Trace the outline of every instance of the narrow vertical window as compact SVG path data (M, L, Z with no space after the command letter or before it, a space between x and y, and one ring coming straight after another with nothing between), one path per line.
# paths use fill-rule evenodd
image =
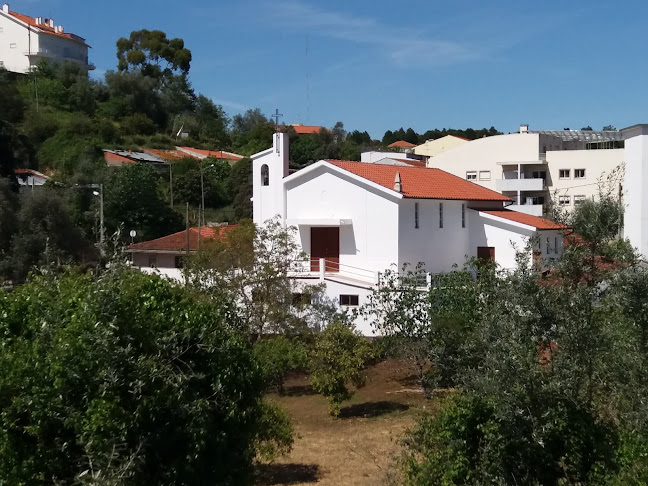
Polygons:
M461 213L462 221L462 228L465 228L466 226L465 209L465 202L461 207L462 215Z
M555 237L554 242L554 253L557 254L558 254L558 237Z
M548 255L550 252L550 242L549 238L546 238L546 254Z
M416 202L414 208L414 222L415 228L419 229L419 204L420 203Z
M261 175L262 185L264 186L268 186L269 184L269 169L267 164L263 164L261 168Z
M439 228L443 228L443 203L440 203L439 206Z

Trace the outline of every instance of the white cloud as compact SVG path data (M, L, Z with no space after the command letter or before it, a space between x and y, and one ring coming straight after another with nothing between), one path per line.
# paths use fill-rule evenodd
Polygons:
M342 40L377 48L396 64L402 66L422 64L429 65L448 64L482 58L486 54L475 46L467 43L448 40L431 38L414 29L382 24L375 19L368 17L360 17L344 13L324 10L320 8L305 4L297 0L285 0L272 4L272 9L269 13L275 26L296 29L324 37Z

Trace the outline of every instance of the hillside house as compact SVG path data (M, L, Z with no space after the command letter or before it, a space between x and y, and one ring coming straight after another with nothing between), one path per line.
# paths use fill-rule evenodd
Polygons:
M51 62L72 61L80 65L87 70L95 69L94 65L88 61L88 51L90 47L82 37L65 31L63 27L55 24L52 18L33 17L18 13L10 10L9 4L4 3L0 11L0 67L9 71L23 74L28 73L43 60L47 60Z
M214 241L221 241L237 225L222 225L220 226L211 226L195 227L156 239L132 244L128 247L127 251L131 256L131 264L143 272L159 274L177 280L182 280L182 271L186 257L195 254L201 246L204 248Z

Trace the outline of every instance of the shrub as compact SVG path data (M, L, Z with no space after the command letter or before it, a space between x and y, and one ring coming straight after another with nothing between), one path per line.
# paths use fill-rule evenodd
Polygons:
M308 364L308 350L304 344L299 341L290 339L283 336L278 336L267 339L263 339L256 342L254 346L254 353L262 368L266 383L276 388L279 394L283 394L284 390L284 382L286 377L289 372L301 370L306 368Z
M237 318L227 301L206 300L165 280L124 269L115 269L99 277L82 276L69 273L59 277L39 277L10 293L0 295L0 484L69 484L92 477L122 476L119 484L180 484L242 484L247 480L256 451L289 449L291 432L287 417L262 402L263 377L244 337L235 332Z
M590 411L569 400L548 394L542 397L542 404L527 403L526 407L514 413L508 410L508 405L496 399L466 392L453 397L448 405L436 416L427 415L420 419L415 428L406 435L405 442L406 452L401 462L406 484L415 485L440 484L446 485L517 484L557 485L562 484L606 484L608 474L616 472L615 449L619 443L615 425L597 417Z
M376 353L372 343L355 331L344 324L335 322L325 328L316 338L312 361L312 384L314 389L329 400L329 413L336 417L340 411L340 403L353 397L353 393L348 387L349 382L358 387L364 385L364 376L362 372L366 364Z

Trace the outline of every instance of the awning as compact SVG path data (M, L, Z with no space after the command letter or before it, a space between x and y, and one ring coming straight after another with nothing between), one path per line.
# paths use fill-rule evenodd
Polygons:
M299 218L297 219L287 219L286 222L288 225L295 226L337 226L352 225L352 219L326 218Z

